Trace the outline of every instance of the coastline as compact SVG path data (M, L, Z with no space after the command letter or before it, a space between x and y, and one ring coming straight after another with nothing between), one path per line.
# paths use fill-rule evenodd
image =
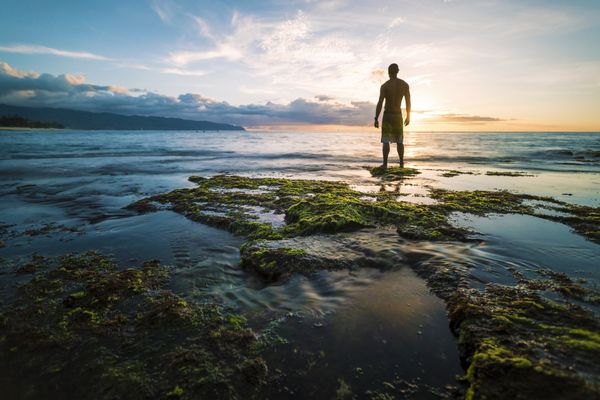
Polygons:
M69 130L71 129L65 128L39 128L19 127L8 127L0 126L0 131L18 131L22 130L27 131L64 131Z

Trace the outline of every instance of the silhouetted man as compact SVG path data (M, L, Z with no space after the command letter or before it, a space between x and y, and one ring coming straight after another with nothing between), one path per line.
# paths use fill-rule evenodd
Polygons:
M393 63L388 68L388 72L390 79L381 86L379 99L377 104L374 127L379 129L379 124L378 120L385 98L385 106L382 120L381 135L381 142L383 145L383 161L382 168L387 168L387 164L391 141L396 143L401 169L404 165L403 125L408 126L410 122L411 100L410 96L409 85L403 80L397 77L399 70L398 64ZM406 111L407 115L404 124L401 108L401 103L403 98L405 98Z

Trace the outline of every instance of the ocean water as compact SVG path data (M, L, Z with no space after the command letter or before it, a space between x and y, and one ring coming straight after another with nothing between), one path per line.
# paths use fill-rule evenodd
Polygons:
M270 363L288 371L270 396L274 398L294 397L301 393L315 397L331 397L342 379L357 393L379 389L373 382L395 382L396 386L419 384L415 398L432 398L462 372L455 339L448 328L443 302L431 294L410 267L412 262L452 262L470 268L474 287L490 282L514 283L507 266L531 275L537 268L548 268L587 280L589 285L599 286L600 246L573 233L567 226L533 217L515 215L455 216L456 223L476 230L479 243L432 243L401 240L394 232L360 233L351 238L371 253L373 267L355 271L322 272L309 277L295 276L286 282L269 285L238 268L241 239L221 230L198 224L168 210L139 216L122 208L145 196L192 185L186 179L191 175L209 176L223 173L256 176L344 180L360 191L378 191L382 187L364 168L381 163L377 132L313 132L9 131L0 133L0 225L8 226L0 256L5 264L28 259L32 253L51 255L96 249L112 255L123 265L139 265L143 260L156 258L174 267L173 289L192 300L213 300L245 314L258 329L265 321L280 320L280 333L291 341L268 356ZM427 188L505 190L554 197L571 203L600 206L600 133L414 133L405 134L406 166L418 168L423 173L394 187L405 201L428 202ZM0 273L0 297L9 298L16 287L11 274ZM47 224L75 228L76 232L54 229L35 236L23 234L26 230L39 228ZM514 177L484 175L488 171L521 171L530 176ZM441 176L447 169L475 173L450 177ZM391 148L390 163L396 162L395 148Z

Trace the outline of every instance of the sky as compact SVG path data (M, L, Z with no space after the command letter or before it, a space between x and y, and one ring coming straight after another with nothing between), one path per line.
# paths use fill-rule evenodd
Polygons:
M411 130L420 131L600 131L600 0L410 0L376 1L324 0L218 1L133 0L65 1L2 0L0 11L0 104L58 107L141 115L157 115L240 124L254 129L371 129L380 85L387 80L387 65L397 63L400 68L399 77L409 83L412 100Z

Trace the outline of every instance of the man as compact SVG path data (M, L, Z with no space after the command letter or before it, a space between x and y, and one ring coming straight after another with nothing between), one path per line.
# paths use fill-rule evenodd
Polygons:
M377 104L374 125L375 128L379 128L379 124L378 120L385 98L385 106L382 120L381 135L381 142L383 145L383 163L381 168L387 168L388 157L390 150L390 143L393 142L397 144L397 150L401 168L404 168L403 122L403 118L401 108L402 99L405 98L406 112L405 126L409 126L410 120L411 102L409 86L405 81L397 77L399 70L398 64L393 63L388 68L388 72L390 79L381 86L379 99Z

